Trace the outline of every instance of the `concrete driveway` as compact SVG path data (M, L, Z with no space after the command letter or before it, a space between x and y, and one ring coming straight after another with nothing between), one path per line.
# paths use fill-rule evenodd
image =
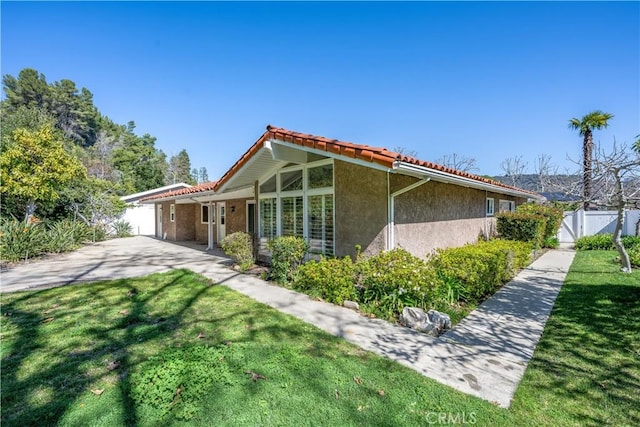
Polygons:
M204 252L206 245L191 244L187 245L171 243L144 236L114 239L89 245L71 253L56 255L22 264L17 264L2 271L0 278L0 292L7 292L32 289L42 289L71 284L85 283L94 281L142 276L148 274L167 271L177 268L186 268L219 280L223 280L237 273L225 267L230 262L218 250L213 253Z

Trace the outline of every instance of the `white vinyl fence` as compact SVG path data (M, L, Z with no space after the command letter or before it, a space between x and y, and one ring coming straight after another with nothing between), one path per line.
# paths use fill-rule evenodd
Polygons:
M594 235L598 234L613 233L617 219L617 211L585 211L581 209L576 211L565 211L563 220L558 234L558 238L561 243L574 243L579 237ZM622 235L636 235L636 226L640 218L640 210L625 210Z

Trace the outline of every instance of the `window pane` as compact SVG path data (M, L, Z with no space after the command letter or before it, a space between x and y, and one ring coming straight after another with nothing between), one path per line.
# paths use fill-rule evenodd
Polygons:
M288 191L295 191L303 189L302 174L302 170L293 171L281 173L281 191L285 192Z
M309 244L311 253L322 254L329 256L334 255L334 247L333 234L334 230L333 221L334 214L333 203L333 194L326 195L312 196L308 197Z
M297 197L288 197L282 198L282 220L281 227L283 236L296 236L303 237L303 196Z
M329 188L333 187L333 164L328 164L330 165L326 165L308 169L308 188L312 189L319 188Z
M201 222L204 223L208 223L208 205L201 205Z
M265 182L260 186L260 193L267 193L276 192L276 175L274 175Z
M276 198L271 198L269 199L264 199L260 200L260 237L263 237L269 239L276 237L277 228L276 227Z

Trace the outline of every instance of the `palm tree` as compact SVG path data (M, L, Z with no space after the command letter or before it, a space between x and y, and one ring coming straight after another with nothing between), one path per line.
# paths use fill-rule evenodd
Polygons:
M583 187L584 209L587 210L591 199L592 165L592 157L594 145L592 133L594 129L599 130L608 126L608 121L615 116L611 114L596 110L587 114L581 118L573 118L569 120L569 127L579 131L579 135L584 137L583 144Z

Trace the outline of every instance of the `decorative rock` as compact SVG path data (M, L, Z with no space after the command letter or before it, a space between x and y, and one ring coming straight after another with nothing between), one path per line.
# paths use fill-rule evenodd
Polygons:
M447 330L451 329L451 321L449 315L433 310L429 310L427 314L431 323L435 325L435 327L439 334L443 333Z
M343 306L350 309L354 310L359 311L359 305L358 303L353 301L346 300L343 302Z
M413 307L405 307L402 312L400 317L400 321L403 325L413 329L418 329L418 327L422 325L429 320L427 315L422 309Z
M422 309L413 307L405 307L400 317L400 322L404 325L411 328L428 334L433 336L437 336L443 333L447 330L451 328L451 324L450 317L446 314L438 312L434 310L429 310L426 314Z

